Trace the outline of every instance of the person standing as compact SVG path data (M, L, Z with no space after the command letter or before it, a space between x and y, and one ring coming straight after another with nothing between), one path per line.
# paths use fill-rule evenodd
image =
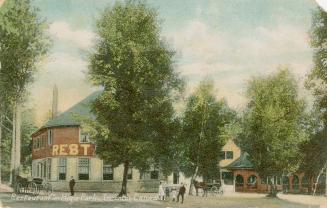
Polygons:
M177 191L175 187L173 187L172 190L171 194L172 196L172 201L176 201L176 199Z
M69 189L70 187L71 196L74 196L74 191L75 181L73 177L74 176L71 176L71 180L69 182Z
M177 202L179 202L179 196L183 197L182 198L181 204L182 202L183 204L184 199L184 195L186 191L186 189L183 183L181 183L181 188L180 186L179 192L177 196Z
M164 200L165 194L164 188L163 187L162 182L160 182L158 192L159 200Z

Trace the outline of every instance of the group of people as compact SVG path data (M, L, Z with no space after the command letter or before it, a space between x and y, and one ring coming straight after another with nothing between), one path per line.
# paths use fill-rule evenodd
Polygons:
M172 201L180 202L179 201L180 196L182 198L181 203L185 202L184 201L184 197L186 190L186 189L183 183L182 182L180 188L179 186L178 195L177 193L177 189L176 187L172 187L171 189L171 193ZM160 182L159 187L158 194L159 200L165 200L166 196L168 196L170 191L168 187L164 187L162 183L163 182Z
M183 183L181 183L181 185L179 188L178 195L177 192L177 188L175 187L174 186L171 190L172 201L180 202L179 201L180 196L182 198L181 203L185 202L184 201L184 197L186 190L186 189ZM167 186L165 189L161 181L160 183L158 192L159 198L159 200L165 200L165 198L169 193L169 190ZM71 178L69 182L69 189L70 187L71 196L74 196L74 187L76 183L72 175ZM168 194L167 193L168 190Z

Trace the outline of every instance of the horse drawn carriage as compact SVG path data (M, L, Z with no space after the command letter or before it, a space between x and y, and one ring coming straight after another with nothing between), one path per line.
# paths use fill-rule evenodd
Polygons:
M49 194L53 192L52 185L49 183L44 181L43 179L39 178L34 178L30 181L26 178L20 177L22 176L17 176L16 179L14 186L14 192L17 194L24 194L39 195L40 193L48 195Z
M196 196L198 196L199 190L200 189L202 189L203 193L202 197L203 196L208 196L208 193L213 196L221 196L223 193L223 187L220 182L213 181L211 182L200 182L196 180L193 181L193 182L196 192Z

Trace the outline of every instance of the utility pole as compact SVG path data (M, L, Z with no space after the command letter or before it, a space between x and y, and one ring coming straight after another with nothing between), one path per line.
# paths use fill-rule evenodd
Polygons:
M15 181L15 177L20 174L19 173L20 164L21 152L21 106L17 103L20 103L16 100L14 105L13 108L13 119L12 124L13 122L12 129L12 140L11 159L11 164L10 168L11 172L10 178L10 182L12 185Z
M13 116L12 135L11 151L11 155L10 172L11 170L10 177L10 184L14 185L13 184L15 175L16 156L15 158L16 154L16 104L14 104L13 109Z
M53 120L56 116L57 118L58 112L58 90L57 85L54 85L53 92L52 108L52 118Z

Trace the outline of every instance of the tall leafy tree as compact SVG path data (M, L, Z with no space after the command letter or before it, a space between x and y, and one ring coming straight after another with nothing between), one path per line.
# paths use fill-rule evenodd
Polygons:
M305 114L305 103L298 95L297 84L291 73L286 69L281 69L278 73L263 77L253 78L249 83L247 91L247 95L249 102L245 111L242 123L243 128L239 138L242 149L250 154L250 158L253 164L255 169L261 177L265 177L269 176L274 177L280 177L286 174L296 172L301 161L300 144L307 139L306 127L304 122ZM272 193L276 187L272 183Z
M21 123L20 118L20 106L24 100L24 96L26 95L26 87L33 79L33 75L37 69L37 64L42 56L45 55L50 44L49 38L45 34L46 25L44 20L40 19L38 13L37 9L32 6L29 0L6 0L0 11L0 60L1 64L0 75L0 99L1 103L0 107L1 114L6 108L4 105L12 106L9 112L13 114L12 119L13 117L12 165L12 169L17 169L20 162L20 127Z
M314 66L310 73L308 77L307 83L307 87L311 89L314 94L316 103L315 103L321 114L322 118L325 123L325 128L327 124L327 13L323 10L321 8L317 8L317 9L313 15L312 25L311 32L311 45L314 50L314 57L313 55Z
M312 25L311 32L311 46L314 50L313 60L314 62L314 66L310 73L308 77L307 83L307 87L312 90L315 98L315 107L318 111L321 119L323 123L323 129L314 136L312 138L313 141L308 142L305 146L306 149L317 146L317 141L321 142L321 145L325 145L326 142L324 138L318 139L322 135L327 131L327 14L322 8L317 8L313 15ZM315 151L317 160L314 161L315 167L313 167L315 171L320 166L320 172L325 170L327 176L327 161L325 156L327 153L327 148L317 148L317 151ZM311 152L306 152L306 159L310 156ZM327 181L326 183L326 194L327 192ZM311 164L306 163L310 168ZM315 162L320 162L320 164Z
M310 140L304 142L301 146L301 150L304 155L300 168L300 171L303 171L310 181L313 181L314 183L318 183L323 172L327 165L326 159L327 157L327 130L323 128L323 130L317 132L311 136ZM315 192L318 185L321 186L321 184L317 184L314 186L309 186L310 190L309 191L313 191ZM313 189L315 190L311 190L311 187L315 188Z
M22 125L21 129L22 133L21 140L21 151L20 149L21 157L21 162L23 170L30 171L32 159L31 156L32 149L31 148L31 134L35 132L37 129L35 122L34 115L34 109L24 109L22 113ZM10 163L11 139L11 132L9 128L8 128L11 124L7 119L3 121L3 125L7 128L3 128L3 135L2 140L0 144L1 152L3 153L3 157L1 159L1 170L3 178L3 181L9 181L10 171ZM9 119L11 120L11 116Z
M200 83L195 93L190 96L187 100L186 109L182 119L181 148L182 153L180 157L180 162L181 170L187 175L192 177L190 188L190 195L192 192L192 184L194 179L198 176L202 176L206 179L215 179L219 177L219 154L222 147L225 144L226 138L225 130L228 125L232 123L235 118L235 112L230 109L224 100L217 100L214 93L214 87L213 82L205 80Z
M181 81L173 70L173 53L168 46L160 37L160 31L156 11L147 7L145 4L133 1L128 1L124 3L117 3L111 8L105 9L97 23L97 32L99 39L94 52L90 58L90 68L89 75L91 80L97 85L102 87L103 91L93 104L92 108L95 114L98 125L96 133L97 155L115 165L124 164L122 187L119 196L127 195L127 173L131 165L140 169L145 169L152 163L159 161L167 151L169 140L173 138L171 129L174 125L174 110L172 104L172 92L181 88Z

